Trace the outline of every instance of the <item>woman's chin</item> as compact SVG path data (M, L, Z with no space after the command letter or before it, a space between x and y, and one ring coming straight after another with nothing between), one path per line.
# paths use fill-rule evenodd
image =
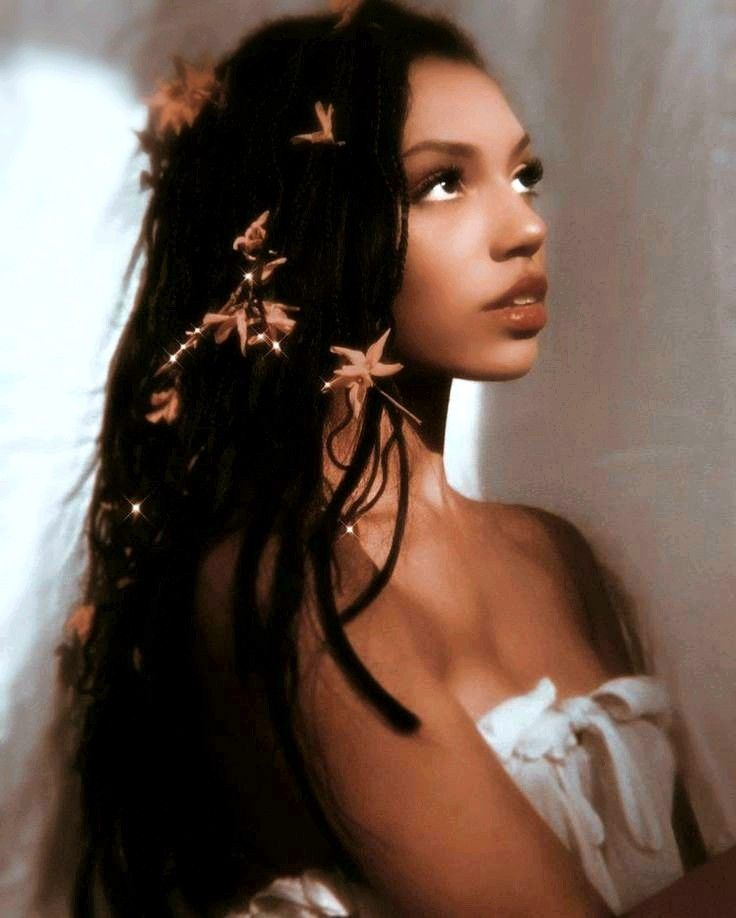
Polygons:
M467 367L466 372L454 374L459 377L479 381L509 381L523 377L531 371L537 361L539 350L538 336L522 339L518 338L498 348L494 348L494 352L487 359L482 361L475 367Z

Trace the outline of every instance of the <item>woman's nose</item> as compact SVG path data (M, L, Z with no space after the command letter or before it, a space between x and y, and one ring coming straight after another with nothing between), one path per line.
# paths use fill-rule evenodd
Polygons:
M491 257L496 261L503 261L515 256L524 256L529 257L535 254L545 242L548 230L547 224L537 212L533 210L529 200L525 195L509 190L508 195L501 205L497 198L492 206L495 212L491 220L490 249Z

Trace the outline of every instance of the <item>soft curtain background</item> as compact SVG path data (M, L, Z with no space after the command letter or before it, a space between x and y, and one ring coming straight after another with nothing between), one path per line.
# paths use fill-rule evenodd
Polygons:
M733 561L736 556L736 323L732 241L736 235L736 6L732 0L461 0L416 5L449 12L476 36L548 167L539 207L551 226L548 261L551 321L542 337L542 357L529 377L511 384L454 383L445 458L451 482L469 497L530 502L561 513L579 526L628 594L652 664L669 684L678 712L675 736L707 847L713 855L736 840L736 578ZM299 0L268 3L125 0L7 0L0 12L0 293L5 329L0 388L2 606L0 612L0 912L4 916L64 916L75 823L68 789L59 774L65 737L57 722L56 655L62 622L76 599L83 554L77 540L88 487L68 497L94 447L106 364L130 303L119 288L145 200L137 191L136 139L131 131L144 123L140 99L169 68L170 54L220 53L263 17L316 8ZM58 869L37 891L42 862L51 859Z

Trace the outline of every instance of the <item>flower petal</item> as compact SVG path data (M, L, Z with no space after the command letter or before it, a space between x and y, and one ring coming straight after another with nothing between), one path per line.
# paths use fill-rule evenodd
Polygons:
M246 256L251 260L250 253L259 251L262 247L267 237L267 232L265 228L265 224L271 211L267 210L262 213L248 226L243 234L237 237L233 243L233 250L241 249Z
M359 377L365 379L369 373L365 367L350 364L346 364L335 369L334 373L340 376L350 378L357 378Z
M315 105L315 111L321 127L324 134L328 136L332 136L332 122L333 106L331 103L326 110L322 102L318 100Z
M145 416L148 421L152 423L157 423L161 420L165 418L165 408L161 408L153 412L148 413Z
M146 419L153 423L157 423L162 420L167 423L172 423L178 419L180 407L180 398L177 388L173 387L151 394L150 401L155 410L150 412L145 415Z
M240 340L240 346L241 352L245 357L248 335L248 320L243 309L238 311L236 320L237 328Z
M291 137L291 143L309 142L314 143L322 143L340 146L345 145L345 141L336 142L334 138L332 121L332 117L334 112L334 107L331 102L326 109L322 101L317 101L314 106L316 115L320 124L321 130L308 133L304 133L295 135Z
M352 408L354 417L357 418L362 408L365 396L366 388L359 382L357 382L349 388L349 398Z
M361 0L330 0L329 7L334 12L342 15L335 27L337 29L342 27L347 24L354 15L361 4Z
M259 215L256 219L251 225L253 227L257 227L263 230L270 214L270 209L267 209Z
M180 411L180 402L179 393L173 389L171 397L167 404L163 410L163 419L170 424L174 422L178 419Z
M366 355L361 351L340 346L330 346L330 352L347 357L354 365L364 365L366 362Z
M230 333L235 329L235 316L228 316L229 322L221 324L215 333L214 337L217 344L221 344L229 337Z
M276 330L285 335L291 333L296 323L294 319L289 318L285 316L275 316L267 319L267 324L270 332Z
M231 319L232 315L221 313L206 313L202 320L202 326L206 327L212 324L216 324Z
M264 299L263 304L266 311L271 308L277 308L284 311L300 311L301 307L289 305L280 302L265 300Z
M372 376L380 376L382 377L392 375L400 371L404 365L400 363L387 364L381 363L375 363L369 371Z
M67 633L75 635L83 645L87 640L92 629L95 613L95 606L91 604L81 604L76 607L65 623L64 629Z
M169 394L170 390L161 390L161 391L153 393L150 398L150 402L154 407L159 406L166 403L169 398Z
M286 257L280 257L265 264L261 271L260 281L263 283L269 279L276 268L287 261Z
M290 138L290 142L293 144L308 142L319 142L314 139L320 137L322 132L316 132L314 133L307 133L295 135Z
M379 361L382 355L385 344L391 330L389 327L379 339L378 339L369 346L366 352L366 357L369 363L370 364Z

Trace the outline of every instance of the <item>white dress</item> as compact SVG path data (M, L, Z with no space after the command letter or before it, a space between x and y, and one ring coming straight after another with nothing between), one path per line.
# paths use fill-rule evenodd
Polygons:
M566 846L579 858L586 874L615 914L621 914L675 881L684 871L671 821L676 763L669 735L671 720L669 698L664 683L654 676L640 675L610 679L588 695L557 700L555 683L544 676L530 692L504 700L476 721L477 728L525 795ZM376 909L367 890L322 870L309 870L300 876L279 878L251 898L247 911L232 912L230 918L261 916L276 918L306 918L310 916L360 916L364 918L387 918Z

